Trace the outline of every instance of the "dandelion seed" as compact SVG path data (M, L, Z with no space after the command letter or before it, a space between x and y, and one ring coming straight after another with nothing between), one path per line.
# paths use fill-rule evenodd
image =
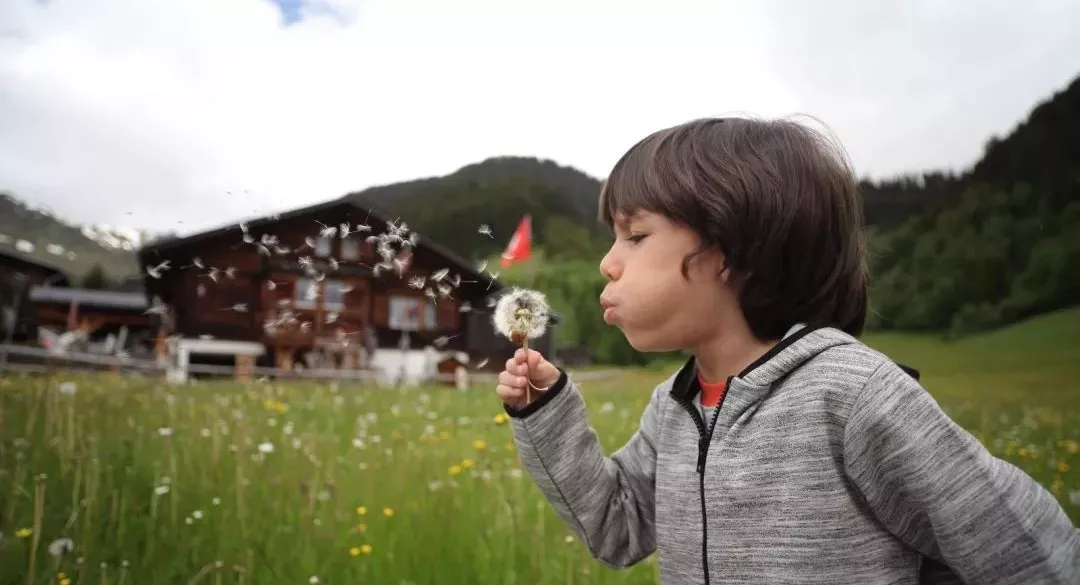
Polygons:
M478 229L479 234L488 236L489 238L493 238L492 231L489 225L485 224L481 224Z
M447 345L453 338L457 337L457 335L452 336L441 336L433 340L433 345L437 348L441 348Z
M411 277L408 283L408 286L417 290L423 289L425 284L425 277L421 276L415 276Z

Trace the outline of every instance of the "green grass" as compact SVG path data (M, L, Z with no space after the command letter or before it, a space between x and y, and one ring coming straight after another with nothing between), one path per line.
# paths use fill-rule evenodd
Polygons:
M499 583L652 583L657 579L654 558L626 572L608 570L591 559L519 469L499 403L489 387L463 392L434 388L398 392L318 383L204 383L189 387L168 387L155 380L60 374L51 378L10 376L0 384L0 583L56 583L60 572L70 585L108 583L306 583L315 575L324 583ZM978 436L994 453L1018 465L1054 493L1076 523L1080 515L1080 309L1046 316L992 334L951 343L908 335L871 335L865 341L901 362L921 369L924 384L955 419ZM609 453L631 435L649 392L670 370L627 370L618 381L583 382L593 423ZM75 551L56 560L46 549L58 538L72 538ZM61 391L64 383L76 385L73 396ZM260 453L263 443L273 444L273 452Z

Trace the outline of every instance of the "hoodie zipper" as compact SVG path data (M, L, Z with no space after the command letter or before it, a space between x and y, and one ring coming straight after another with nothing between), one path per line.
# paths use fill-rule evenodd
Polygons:
M699 435L697 470L699 477L699 496L701 504L702 534L702 557L705 585L709 585L710 581L708 558L708 543L706 502L704 472L708 450L718 417L731 386L731 382L734 376L727 376L725 391L715 409L711 423L706 429L704 421L699 410L695 408L691 400L680 401L683 406L687 410L698 427Z

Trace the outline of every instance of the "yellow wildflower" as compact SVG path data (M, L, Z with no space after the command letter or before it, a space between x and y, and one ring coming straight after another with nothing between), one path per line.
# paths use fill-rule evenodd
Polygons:
M502 425L508 422L509 416L505 413L499 413L493 418L495 425Z
M361 545L360 549L363 554L369 554L372 552L372 548L370 544L366 544Z
M363 516L367 514L367 508L364 506L361 506L357 507L356 512L359 516Z
M462 462L461 464L463 468L468 469L472 468L474 465L474 461L470 458L465 458Z
M505 446L505 448L508 452L512 452L515 450L515 446L513 442L507 442Z
M354 557L359 556L361 553L361 548L359 547L353 547L349 549L349 554Z
M1068 472L1070 468L1069 464L1065 460L1061 460L1058 464L1057 469L1058 473L1064 474L1064 473Z
M27 538L31 536L33 532L31 528L23 528L16 531L15 534L17 538Z
M367 527L365 523L361 523L357 525L356 530L358 533L362 533L366 531Z
M393 516L395 511L391 508L387 507L383 509L383 513L385 517L389 518Z
M452 465L449 469L449 473L452 475L457 475L461 473L462 469L463 468L459 465Z
M478 451L482 451L485 450L487 446L485 441L481 440L475 440L473 443L473 448Z

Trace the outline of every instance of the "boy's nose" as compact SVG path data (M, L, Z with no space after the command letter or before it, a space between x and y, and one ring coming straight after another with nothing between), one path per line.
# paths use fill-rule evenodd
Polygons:
M616 269L616 263L612 256L610 250L602 259L599 266L600 271L606 280L613 281L617 279L618 275Z

